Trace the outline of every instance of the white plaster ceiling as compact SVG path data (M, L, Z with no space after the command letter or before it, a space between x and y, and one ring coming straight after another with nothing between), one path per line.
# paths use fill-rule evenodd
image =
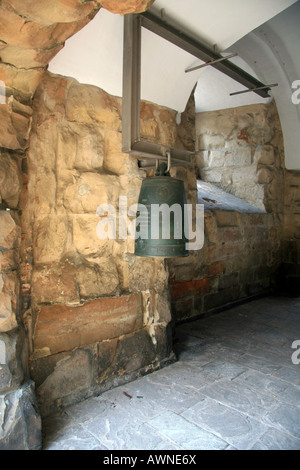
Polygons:
M300 64L299 55L300 43L294 44L296 31L299 30L299 15L295 20L294 13L282 16L300 3L293 0L209 0L156 0L149 11L162 16L171 24L180 25L183 30L221 53L238 52L239 56L230 60L265 83L281 82L279 87L271 89L270 96L281 97L282 102L287 99L290 91L290 79L286 75L286 70L282 72L282 64L276 52L279 47L283 50L290 50L289 71L296 70L296 79L300 77L294 63ZM248 93L231 97L229 93L244 89L244 87L211 67L206 67L190 73L185 73L185 69L201 63L198 59L147 30L142 29L142 53L141 98L174 109L180 113L184 110L193 87L197 84L195 99L197 112L269 101L253 93ZM65 46L52 60L49 65L50 72L76 78L79 82L98 86L113 95L122 96L123 30L123 17L101 9L94 19L84 28L66 42ZM286 129L296 113L299 127L299 107L290 108L286 119L287 103L279 111L281 121L286 120ZM295 157L292 153L297 143L286 147L286 160L288 168L300 168L299 156ZM282 73L286 76L284 81L279 80ZM295 134L292 141L297 142ZM287 138L291 138L290 131ZM299 8L294 10L299 13Z

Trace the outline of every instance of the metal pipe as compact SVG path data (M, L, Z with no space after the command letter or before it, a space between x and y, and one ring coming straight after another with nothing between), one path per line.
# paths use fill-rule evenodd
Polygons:
M190 68L185 70L185 73L187 73L204 67L215 64L215 63L223 61L236 56L239 55L236 53L234 53L230 55L225 57L222 57L218 59L212 60L214 61L207 62L203 64Z
M244 93L253 92L251 91L255 92L257 90L261 90L267 88L269 88L274 87L279 85L277 84L269 84L271 85L266 85L261 87L257 87L252 89L249 89L241 91L230 93L230 96L236 95Z

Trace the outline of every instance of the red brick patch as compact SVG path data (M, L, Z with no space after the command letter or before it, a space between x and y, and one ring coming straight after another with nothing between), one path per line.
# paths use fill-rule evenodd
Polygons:
M175 281L173 280L170 284L171 300L173 301L181 299L190 295L193 295L197 293L205 294L205 293L209 292L210 278L205 278L200 280L180 281Z

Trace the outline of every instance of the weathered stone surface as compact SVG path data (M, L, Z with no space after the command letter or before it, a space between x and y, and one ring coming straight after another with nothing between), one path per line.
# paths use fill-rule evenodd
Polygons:
M274 148L274 147L270 145L266 145L260 148L259 148L255 156L258 163L265 165L273 165L275 161Z
M33 305L44 303L60 303L64 302L68 304L78 304L80 300L78 289L75 276L76 272L75 266L68 264L61 265L57 263L53 263L49 265L38 265L33 268L31 281L32 301Z
M36 263L41 263L56 262L60 260L64 252L67 234L68 232L68 223L65 216L59 215L53 213L37 221L34 227L34 244L33 255Z
M1 39L6 43L11 45L34 49L38 47L44 49L53 47L55 45L63 43L68 38L74 34L87 24L90 21L97 11L93 11L91 14L73 21L65 22L63 17L58 21L47 25L34 21L29 21L16 12L2 8L0 10L0 21ZM43 13L39 10L41 15Z
M18 278L16 272L12 271L12 272L5 274L0 274L0 332L7 332L17 327L17 313L19 293L19 283Z
M1 147L13 150L21 150L25 148L28 142L29 134L31 123L29 119L16 112L12 112L9 105L0 105L0 145Z
M46 407L56 401L60 402L62 398L69 395L73 392L78 394L83 389L88 389L91 385L92 381L91 362L90 351L81 349L73 351L58 357L53 371L47 377L42 384L37 387L37 395L38 401L42 401L42 407Z
M8 207L12 208L16 208L18 204L21 191L21 181L20 172L18 166L17 161L11 157L8 153L0 153L0 200L5 201Z
M77 262L53 263L46 265L38 265L34 266L31 279L32 303L34 305L46 303L53 304L57 303L71 305L79 305L81 301L99 297L103 295L111 295L118 294L119 280L118 270L112 258L101 258L98 263L88 263L84 261Z
M119 221L117 217L115 239L101 238L99 228L108 223L106 210L96 212L100 204L110 204L119 215L119 196L127 196L127 208L137 202L142 180L147 173L138 169L136 160L121 152L121 100L111 96L99 89L46 73L35 95L33 125L28 156L28 179L26 201L22 216L24 237L22 272L22 292L31 297L31 309L27 313L29 330L32 322L33 339L31 373L38 385L39 401L44 411L62 403L66 403L90 393L99 385L105 387L109 380L113 382L123 376L160 362L170 346L162 344L170 339L164 332L171 319L168 291L168 268L163 260L137 259L131 254L132 246L128 239L119 239ZM169 145L176 136L175 112L148 105L143 108L158 124L159 134ZM87 370L78 370L80 387L76 391L76 381L70 378L78 358L78 366ZM190 180L191 176L183 172L182 177ZM133 219L128 216L127 225ZM94 365L99 359L99 367ZM28 252L31 247L33 256Z
M120 0L122 1L114 0L101 0L101 4L104 8L113 13L118 13L122 15L130 13L139 13L144 11L148 9L154 2L154 0Z
M43 0L37 4L36 2L32 1L24 2L21 0L3 0L1 7L11 11L17 12L20 17L24 18L28 21L32 21L42 25L49 25L63 21L67 23L79 20L89 15L95 8L99 8L99 2L95 1L91 1L82 3L80 0L67 0L69 1L55 0L50 3L45 0Z
M279 195L278 187L283 188L283 176L278 178L276 187L277 193L277 199L272 191L273 175L282 165L283 142L277 110L273 102L268 105L254 105L206 113L198 113L196 117L196 141L199 152L197 159L202 179L215 184L228 192L244 200L261 209L274 210L277 214L283 210L283 205Z
M4 45L0 46L1 56L2 61L13 66L26 69L37 68L41 68L46 67L52 58L63 48L63 44L59 44L49 48L43 49L34 48L30 49L25 48L20 46L8 45Z
M41 419L38 412L38 408L35 396L34 386L33 382L26 382L21 388L0 395L0 450L37 450L41 449Z
M0 78L5 84L6 88L11 89L15 91L23 96L27 99L31 99L33 95L42 78L44 71L37 69L18 69L15 67L8 64L0 64Z
M206 150L221 149L225 147L225 139L223 135L221 134L212 135L210 134L200 134L199 139L199 150L204 151L202 150Z
M93 86L83 86L75 82L68 90L66 105L66 116L69 121L88 124L95 125L95 121L110 129L111 130L120 130L121 120L121 110L120 112L121 103L120 99L112 96L100 89Z
M105 239L100 239L97 234L97 227L100 220L97 214L81 214L72 216L72 246L69 250L76 250L76 251L90 260L94 260L98 257L106 256L107 254L112 252L114 244L114 240L109 238Z
M92 264L82 265L77 268L75 277L79 290L80 298L83 299L96 298L105 295L112 295L118 293L119 282L119 274L115 263L111 257L101 258L99 264Z
M0 393L3 393L13 389L17 389L23 381L28 372L27 357L27 342L24 330L19 328L7 333L0 333Z
M142 308L140 295L136 294L131 294L118 297L105 297L87 302L81 306L71 307L64 305L58 305L42 306L39 312L34 334L34 353L35 357L45 356L67 350L71 350L77 347L95 342L118 337L136 330L142 327Z
M119 175L126 174L127 170L127 164L128 158L126 154L122 153L121 149L121 145L122 135L120 132L113 131L109 132L106 132L105 136L104 147L104 157L103 166L105 171Z
M74 168L80 171L100 170L103 166L104 140L105 139L103 129L99 126L84 125L74 122L68 122L67 124L63 123L59 129L57 155L60 159L61 167L65 166L66 168L70 169Z
M128 286L129 290L134 292L145 291L150 288L154 287L158 291L162 291L166 289L168 284L168 273L163 259L155 258L140 258L133 255L128 255L127 257L129 265L128 272Z
M90 213L95 214L99 205L104 204L109 204L113 205L118 201L119 195L119 186L117 178L111 175L102 175L90 172L85 172L80 177L76 183L66 188L64 199L64 206L66 210L78 214L86 214Z

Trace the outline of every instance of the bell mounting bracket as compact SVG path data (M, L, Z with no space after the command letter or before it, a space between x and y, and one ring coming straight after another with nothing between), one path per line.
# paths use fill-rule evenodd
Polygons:
M168 162L168 151L172 157L172 165L194 165L192 156L196 153L142 140L140 136L141 62L141 31L143 27L172 43L245 86L262 97L266 98L270 96L268 92L271 86L265 85L234 64L188 35L184 32L184 28L177 29L148 11L140 14L130 14L124 15L123 71L122 110L122 151L138 158L140 168L155 168L157 159Z

